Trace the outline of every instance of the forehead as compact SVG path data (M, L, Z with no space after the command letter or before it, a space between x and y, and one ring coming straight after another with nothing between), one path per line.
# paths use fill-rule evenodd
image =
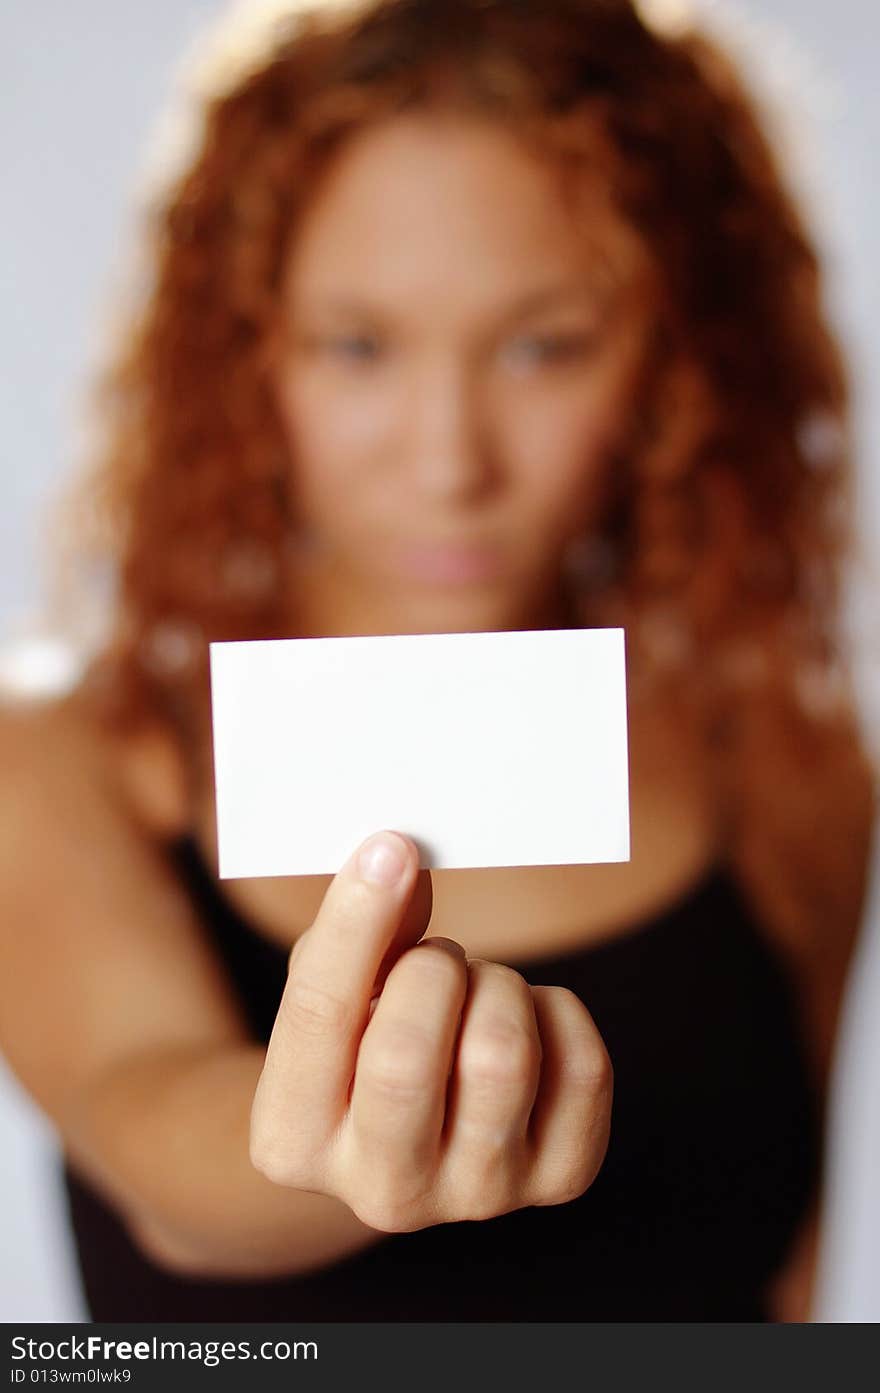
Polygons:
M357 133L338 152L303 211L293 237L286 272L286 292L295 302L315 301L340 290L340 282L391 300L425 296L432 287L488 299L526 281L546 281L554 273L566 273L602 288L632 278L645 268L645 253L639 239L614 208L608 167L597 158L579 173L575 200L565 197L559 165L498 123L454 114L420 113L392 117Z

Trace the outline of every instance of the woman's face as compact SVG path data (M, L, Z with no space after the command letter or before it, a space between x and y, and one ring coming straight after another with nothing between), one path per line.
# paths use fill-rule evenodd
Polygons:
M625 421L651 313L648 261L636 236L614 215L600 172L583 193L578 218L563 200L554 170L499 126L477 120L407 113L353 136L332 164L299 224L286 271L277 391L291 450L295 510L312 544L306 567L352 612L381 631L489 629L521 625L557 590L564 546L595 519L603 460Z

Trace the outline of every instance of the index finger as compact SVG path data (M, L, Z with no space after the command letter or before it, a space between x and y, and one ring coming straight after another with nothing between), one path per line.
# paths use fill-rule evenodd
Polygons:
M420 858L414 842L399 833L386 831L372 835L354 852L329 885L315 920L296 943L290 958L288 977L269 1043L260 1087L262 1105L277 1106L276 1117L289 1119L301 1140L304 1129L321 1138L328 1136L342 1118L377 975L403 930L410 943L422 936L430 913L430 877L426 918L415 902ZM424 908L424 891L418 898Z

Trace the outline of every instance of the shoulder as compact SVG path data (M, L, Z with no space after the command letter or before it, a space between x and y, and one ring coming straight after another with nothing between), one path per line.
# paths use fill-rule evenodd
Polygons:
M56 788L85 772L92 776L107 774L110 768L109 749L98 733L68 699L18 700L2 696L0 700L0 761L4 770L6 792L19 800L47 782Z
M19 701L0 695L0 765L4 770L7 808L22 810L28 802L66 804L97 797L114 804L148 833L164 839L182 832L187 826L188 810L183 756L171 732L155 721L123 734L106 730L77 692L62 697L36 701Z
M233 994L202 930L198 914L165 846L173 800L164 777L147 793L151 781L131 772L146 755L127 741L110 735L78 700L54 700L36 703L0 701L0 757L4 775L0 800L0 1048L23 1084L67 1137L72 1105L96 1080L139 1052L242 1039L244 1030Z

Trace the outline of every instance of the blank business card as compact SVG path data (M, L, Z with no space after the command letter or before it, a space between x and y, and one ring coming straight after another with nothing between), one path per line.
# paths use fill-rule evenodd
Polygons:
M628 861L630 853L624 630L579 629L343 637L212 643L210 655L220 878L336 873L364 838L385 827L407 833L420 848L422 867L476 867Z

